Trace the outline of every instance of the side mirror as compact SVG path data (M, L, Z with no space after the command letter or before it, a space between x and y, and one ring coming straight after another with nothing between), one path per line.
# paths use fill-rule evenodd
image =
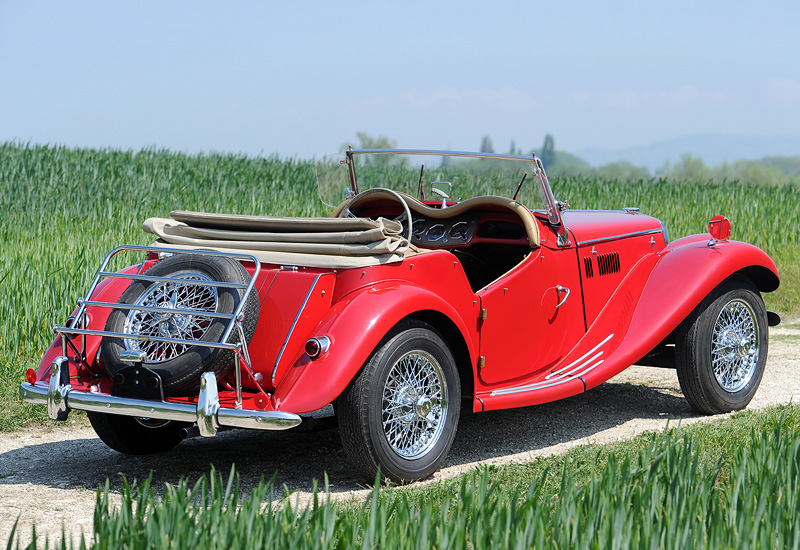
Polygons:
M708 229L713 239L709 242L709 246L713 246L717 241L727 241L731 232L731 222L724 216L719 215L714 217L709 221Z

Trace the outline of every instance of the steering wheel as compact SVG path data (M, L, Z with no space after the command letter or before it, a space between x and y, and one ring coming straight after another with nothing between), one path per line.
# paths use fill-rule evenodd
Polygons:
M407 240L409 244L411 243L413 223L409 206L399 193L390 189L384 188L372 188L360 193L355 197L343 208L338 217L343 218L353 218L357 217L352 213L351 208L355 202L361 202L366 197L371 195L388 196L397 200L403 206L404 212L393 220L402 223L403 218L407 219L408 225L408 229Z

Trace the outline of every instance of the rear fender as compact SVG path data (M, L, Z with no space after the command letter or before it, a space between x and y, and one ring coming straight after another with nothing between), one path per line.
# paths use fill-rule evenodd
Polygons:
M117 302L120 295L132 284L130 280L114 278L107 278L99 282L90 300L108 302ZM50 347L46 350L40 363L37 374L37 380L49 380L50 367L56 357L63 355L62 340L59 335L54 340ZM93 330L103 330L111 312L111 308L92 307L87 314L88 319L87 328ZM86 361L91 366L94 373L98 373L100 369L97 363L98 354L102 338L98 336L86 336ZM133 265L121 271L123 273L136 273L142 265ZM76 369L77 361L70 360L70 376L78 375ZM72 338L73 344L80 350L81 346L81 339L78 335ZM70 318L74 317L78 312L78 307L71 313ZM68 356L73 357L74 351L68 347ZM64 325L68 324L64 320Z
M323 408L335 400L353 379L381 341L398 322L418 312L434 311L443 314L454 323L466 343L471 364L477 363L477 323L479 308L478 302L465 304L464 310L459 311L439 295L411 283L399 281L386 281L355 291L334 305L318 326L315 336L327 336L331 341L329 350L314 362L304 353L278 382L275 392L276 408L300 414Z
M609 355L605 368L594 370L585 377L587 388L596 386L640 359L668 336L699 305L701 301L726 279L735 274L740 274L749 278L761 292L775 291L780 284L777 268L771 258L762 250L750 244L736 241L719 242L712 246L708 246L709 237L705 235L695 235L674 242L658 254L658 259L626 324L625 334L616 350Z

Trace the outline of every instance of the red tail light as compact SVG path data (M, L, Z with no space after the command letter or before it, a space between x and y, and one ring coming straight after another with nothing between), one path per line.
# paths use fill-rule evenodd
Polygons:
M28 383L33 384L37 381L37 373L34 369L30 368L26 370L26 378L28 382Z
M330 345L330 340L326 335L318 338L310 338L305 345L305 351L312 360L317 359L327 351Z

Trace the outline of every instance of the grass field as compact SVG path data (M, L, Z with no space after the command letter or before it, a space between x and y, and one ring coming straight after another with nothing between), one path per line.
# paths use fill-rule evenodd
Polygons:
M312 161L223 155L189 155L153 150L134 152L84 150L5 143L0 146L0 283L0 399L9 404L0 413L0 429L15 429L29 422L46 418L43 408L24 405L17 399L17 388L26 368L37 366L42 350L51 343L51 327L69 316L105 254L117 244L146 244L152 239L140 229L142 221L149 216L166 216L174 209L265 215L327 215L328 210L317 198ZM558 199L567 199L574 208L619 208L632 205L666 222L671 239L704 231L709 217L725 213L733 223L733 237L760 246L774 258L782 274L782 289L765 297L769 308L784 314L800 311L800 185L754 186L733 182L721 184L675 184L662 181L605 181L594 178L553 180L552 184Z
M280 490L267 482L247 495L241 493L234 473L222 476L213 471L194 485L184 482L155 488L147 481L137 486L123 485L120 505L112 505L108 488L98 493L93 535L86 541L91 548L331 548L436 548L440 549L527 548L645 549L798 548L800 541L800 411L795 405L764 411L740 413L726 420L642 436L612 445L578 447L563 455L537 459L526 464L483 468L469 475L424 486L396 489L375 489L365 503L336 504L320 493L310 505L298 506L290 495L280 500Z

